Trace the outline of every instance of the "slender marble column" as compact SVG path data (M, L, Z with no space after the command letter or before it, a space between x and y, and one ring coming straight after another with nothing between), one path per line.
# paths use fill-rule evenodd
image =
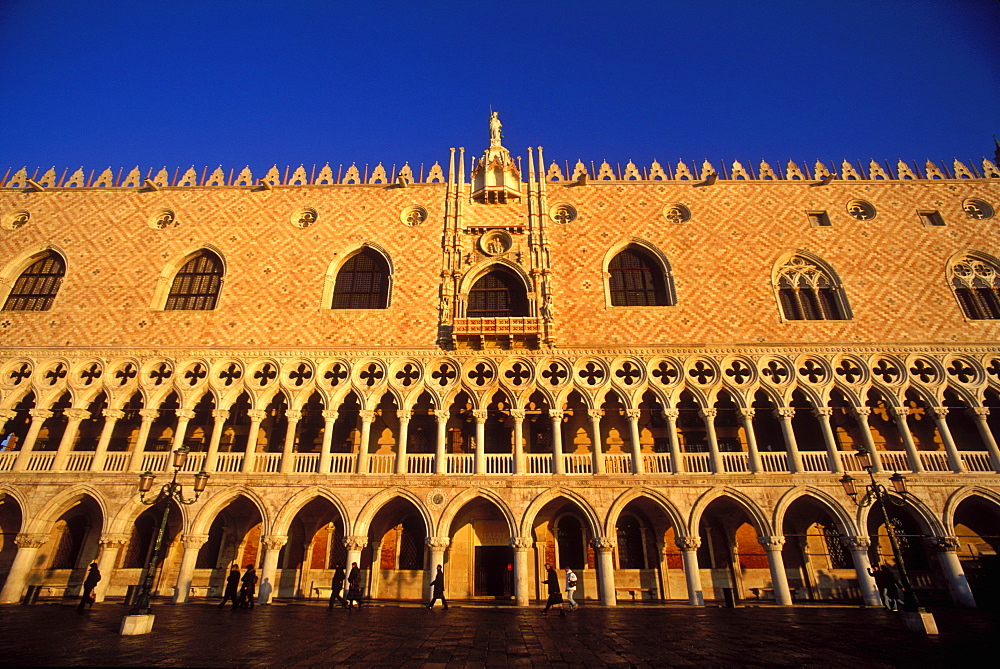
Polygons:
M562 442L562 421L564 413L562 409L549 409L549 415L552 422L553 446L553 466L552 471L554 475L561 475L565 473L565 469Z
M525 457L523 443L523 424L526 413L524 409L511 409L510 414L513 424L513 474L523 474L527 473L525 465Z
M399 433L397 443L397 453L395 465L395 473L402 476L408 472L407 461L407 446L409 425L412 414L412 410L405 410L401 409L396 413L399 421Z
M641 449L639 426L639 420L641 416L641 410L636 408L626 409L626 413L629 423L631 447L632 473L636 475L640 475L645 473L645 469Z
M134 445L129 464L129 471L134 472L140 472L143 468L142 466L146 443L148 439L152 423L159 416L159 410L155 409L142 409L138 411L142 419L136 441Z
M320 474L329 474L331 469L332 451L332 441L335 422L339 415L339 411L335 410L324 410L322 414L324 418L324 431L321 449L319 468Z
M195 412L191 410L178 409L174 411L177 418L177 424L173 436L171 450L175 450L183 446L188 426L191 419L195 417Z
M68 419L66 427L57 449L57 452L52 465L52 471L65 471L67 462L78 433L81 422L90 417L90 412L85 409L73 408L68 408L64 412Z
M988 424L987 418L989 414L989 408L984 406L982 407L973 407L969 409L970 414L975 421L982 440L989 454L990 465L996 473L1000 473L1000 450Z
M912 472L923 472L924 468L919 456L917 449L908 426L907 417L910 412L910 408L903 406L893 406L892 411L893 417L895 424L904 444L909 465Z
M280 551L287 541L287 536L270 535L263 537L262 542L264 549L262 559L260 582L258 586L258 604L269 604L275 595L277 587L276 580L277 565ZM269 587L265 586L265 581Z
M976 602L957 554L959 543L957 537L950 536L946 537L935 537L933 540L939 551L938 555L942 570L947 581L950 593L954 602L960 606L970 608L976 608Z
M529 570L530 550L533 546L533 540L529 537L512 537L509 542L514 554L514 569L515 581L514 586L515 602L517 606L528 606L530 602L530 591Z
M294 459L295 459L294 449L297 427L302 415L301 410L291 409L285 410L285 416L287 420L287 427L283 444L280 473L285 474L289 474L294 473L295 469Z
M429 563L424 571L424 585L423 592L427 593L436 574L436 566L445 564L445 553L450 544L450 537L426 537L426 544L429 550ZM445 584L449 581L446 577Z
M690 605L695 606L704 606L704 595L702 587L700 568L697 555L697 551L701 544L701 538L697 536L678 537L675 540L675 545L681 550L683 566Z
M595 474L606 474L605 461L601 434L600 423L603 411L599 409L588 409L588 415L590 419L591 427L593 470Z
M739 412L746 437L749 463L749 468L751 473L759 473L763 472L763 467L758 448L753 420L755 413L755 409L751 408L740 408Z
M13 418L18 414L14 411L9 409L0 409L0 430L2 430L9 419Z
M685 468L679 445L676 423L679 416L679 409L673 408L663 408L663 414L667 422L667 426L670 449L671 467L672 474L685 473Z
M871 407L851 407L851 413L856 419L862 438L865 447L872 455L873 470L876 474L885 470L881 462L881 458L873 439L868 419L871 413Z
M362 409L358 412L362 422L357 464L357 473L365 475L369 474L370 465L369 444L371 431L371 427L375 417L375 411Z
M222 435L224 430L225 422L230 417L230 411L225 409L216 409L212 411L213 423L213 428L209 444L204 467L206 472L215 472L217 468L219 449Z
M16 603L21 599L31 571L35 563L35 559L38 551L50 538L48 534L33 534L21 533L15 536L14 542L18 547L3 587L0 591L0 603Z
M948 425L946 419L948 412L948 407L930 407L934 417L935 423L938 429L947 452L949 465L954 473L966 473L967 469L959 453Z
M350 536L344 538L344 544L347 549L347 554L345 570L349 576L353 563L357 563L360 571L361 563L361 557L363 549L368 546L368 536ZM361 577L362 598L367 590L366 585L367 580L365 571L361 570ZM375 555L375 564L379 564ZM345 583L345 588L348 587Z
M599 537L592 539L591 544L596 554L597 562L598 592L601 604L605 606L615 606L617 603L615 585L615 579L612 552L616 544L610 539Z
M793 604L782 555L782 548L785 542L785 536L758 536L758 541L767 554L772 580L772 584L777 605L788 606Z
M207 542L208 535L193 535L185 534L182 540L184 548L182 557L178 572L173 599L174 604L186 603L188 601L199 549Z
M781 407L774 410L774 416L779 420L783 435L786 447L789 471L792 473L803 473L803 467L792 424L792 419L796 409L789 407Z
M813 410L813 414L819 423L828 457L828 465L832 473L838 474L842 474L844 470L830 423L830 418L833 412L833 407L818 407Z
M864 606L881 606L881 598L876 584L873 577L869 571L871 567L868 552L871 542L869 537L859 537L845 536L840 539L846 549L850 551L857 578L862 595Z
M476 429L475 460L475 473L479 475L486 474L485 449L485 425L488 415L488 411L484 409L474 409L472 412L475 422Z
M703 408L699 410L699 414L703 421L706 428L710 458L710 465L713 473L718 474L725 473L725 471L718 445L714 422L717 415L718 409L714 408Z
M250 473L254 472L254 468L260 425L266 415L266 411L259 409L252 409L247 411L248 416L251 420L248 432L243 461L242 466L242 473Z
M450 411L444 409L442 410L435 410L434 414L437 420L437 435L435 457L435 474L445 474L447 470L446 463L447 422L450 416Z
M111 583L120 549L128 544L129 536L124 534L102 536L99 541L101 548L98 560L98 569L102 576L94 591L95 603L104 601L108 588Z
M28 412L32 419L30 425L24 440L21 445L19 451L12 469L14 471L25 471L36 440L42 426L47 419L54 415L54 412L46 409L32 409Z

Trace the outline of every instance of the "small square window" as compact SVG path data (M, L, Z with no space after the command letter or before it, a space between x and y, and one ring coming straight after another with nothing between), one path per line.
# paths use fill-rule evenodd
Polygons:
M922 224L926 227L938 227L945 226L945 222L938 211L917 211L918 215Z
M809 211L807 215L809 222L812 227L831 227L832 225L826 211Z

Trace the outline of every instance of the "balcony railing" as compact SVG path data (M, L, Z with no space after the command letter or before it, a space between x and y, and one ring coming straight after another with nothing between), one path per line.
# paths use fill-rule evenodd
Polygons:
M605 471L609 474L632 474L632 467L631 456L627 454L604 454Z
M12 470L18 454L16 451L0 452L0 472L3 472Z
M432 454L407 454L407 473L416 474L430 474L434 472L434 462L435 456Z
M241 471L244 457L244 453L236 452L234 453L219 453L216 466L216 471L222 473L233 473Z
M644 469L647 474L668 474L672 472L670 458L669 454L643 454Z
M549 454L526 454L527 469L529 474L552 474L553 456Z
M537 317L497 317L495 318L454 318L452 333L456 335L525 335L538 334L540 330L540 323Z
M710 458L709 454L705 453L684 453L685 468L688 473L711 473Z
M568 454L564 456L564 465L566 474L589 474L593 473L593 460L591 454Z
M395 470L395 464L396 456L393 454L374 454L370 456L370 463L369 472L375 474L392 474Z

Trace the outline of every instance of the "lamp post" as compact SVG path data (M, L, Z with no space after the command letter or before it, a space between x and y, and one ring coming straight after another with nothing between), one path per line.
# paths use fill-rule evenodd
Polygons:
M859 493L853 477L845 473L840 481L845 491L859 507L865 507L877 502L882 512L883 519L900 578L900 584L903 590L903 611L925 613L919 603L909 578L904 559L900 549L895 530L890 520L887 508L887 502L903 508L906 504L906 477L895 471L889 479L892 486L892 492L876 481L873 472L874 467L873 456L868 450L862 449L857 452L857 457L861 465L869 475L870 483L866 485L864 495L859 501L858 497Z
M190 450L185 446L181 446L173 452L172 462L173 472L171 480L162 486L155 498L147 501L147 496L153 485L155 474L148 470L139 475L140 502L145 505L154 506L163 503L163 510L161 521L155 539L148 552L144 566L140 576L138 596L123 623L121 634L140 634L150 632L152 625L150 599L157 566L159 561L172 501L187 505L193 504L205 489L210 475L203 470L194 475L194 498L188 499L184 498L182 486L177 481L178 474L185 465Z

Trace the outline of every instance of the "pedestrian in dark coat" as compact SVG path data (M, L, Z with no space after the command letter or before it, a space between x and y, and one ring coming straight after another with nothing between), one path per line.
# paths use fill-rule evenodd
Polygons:
M347 608L348 604L347 600L341 595L345 580L345 572L340 563L336 564L331 586L332 590L328 608L328 610L332 610L335 602L339 602L342 607Z
M559 605L560 616L565 616L565 610L563 606L563 600L560 579L556 572L552 567L550 563L545 563L546 572L547 576L544 582L548 588L548 596L546 605L543 611L543 615L547 615L548 610L555 605Z
M223 607L228 600L232 604L232 608L237 608L238 598L239 600L240 573L236 564L233 564L227 578L222 601L218 607Z
M98 569L98 563L91 563L83 584L81 600L78 606L78 611L83 611L85 607L92 607L95 600L94 590L101 579L101 575Z
M347 578L348 584L348 592L347 596L348 604L348 608L353 608L356 601L357 607L361 609L361 601L362 595L361 591L360 572L357 562L352 562L352 566Z
M249 564L241 579L241 585L238 608L246 608L252 610L254 607L254 598L255 590L258 579L253 566Z
M432 609L435 602L439 599L442 601L444 610L448 610L448 604L444 594L444 582L443 569L442 565L438 565L436 575L431 584L432 588L432 594L430 602L427 606L428 609Z

